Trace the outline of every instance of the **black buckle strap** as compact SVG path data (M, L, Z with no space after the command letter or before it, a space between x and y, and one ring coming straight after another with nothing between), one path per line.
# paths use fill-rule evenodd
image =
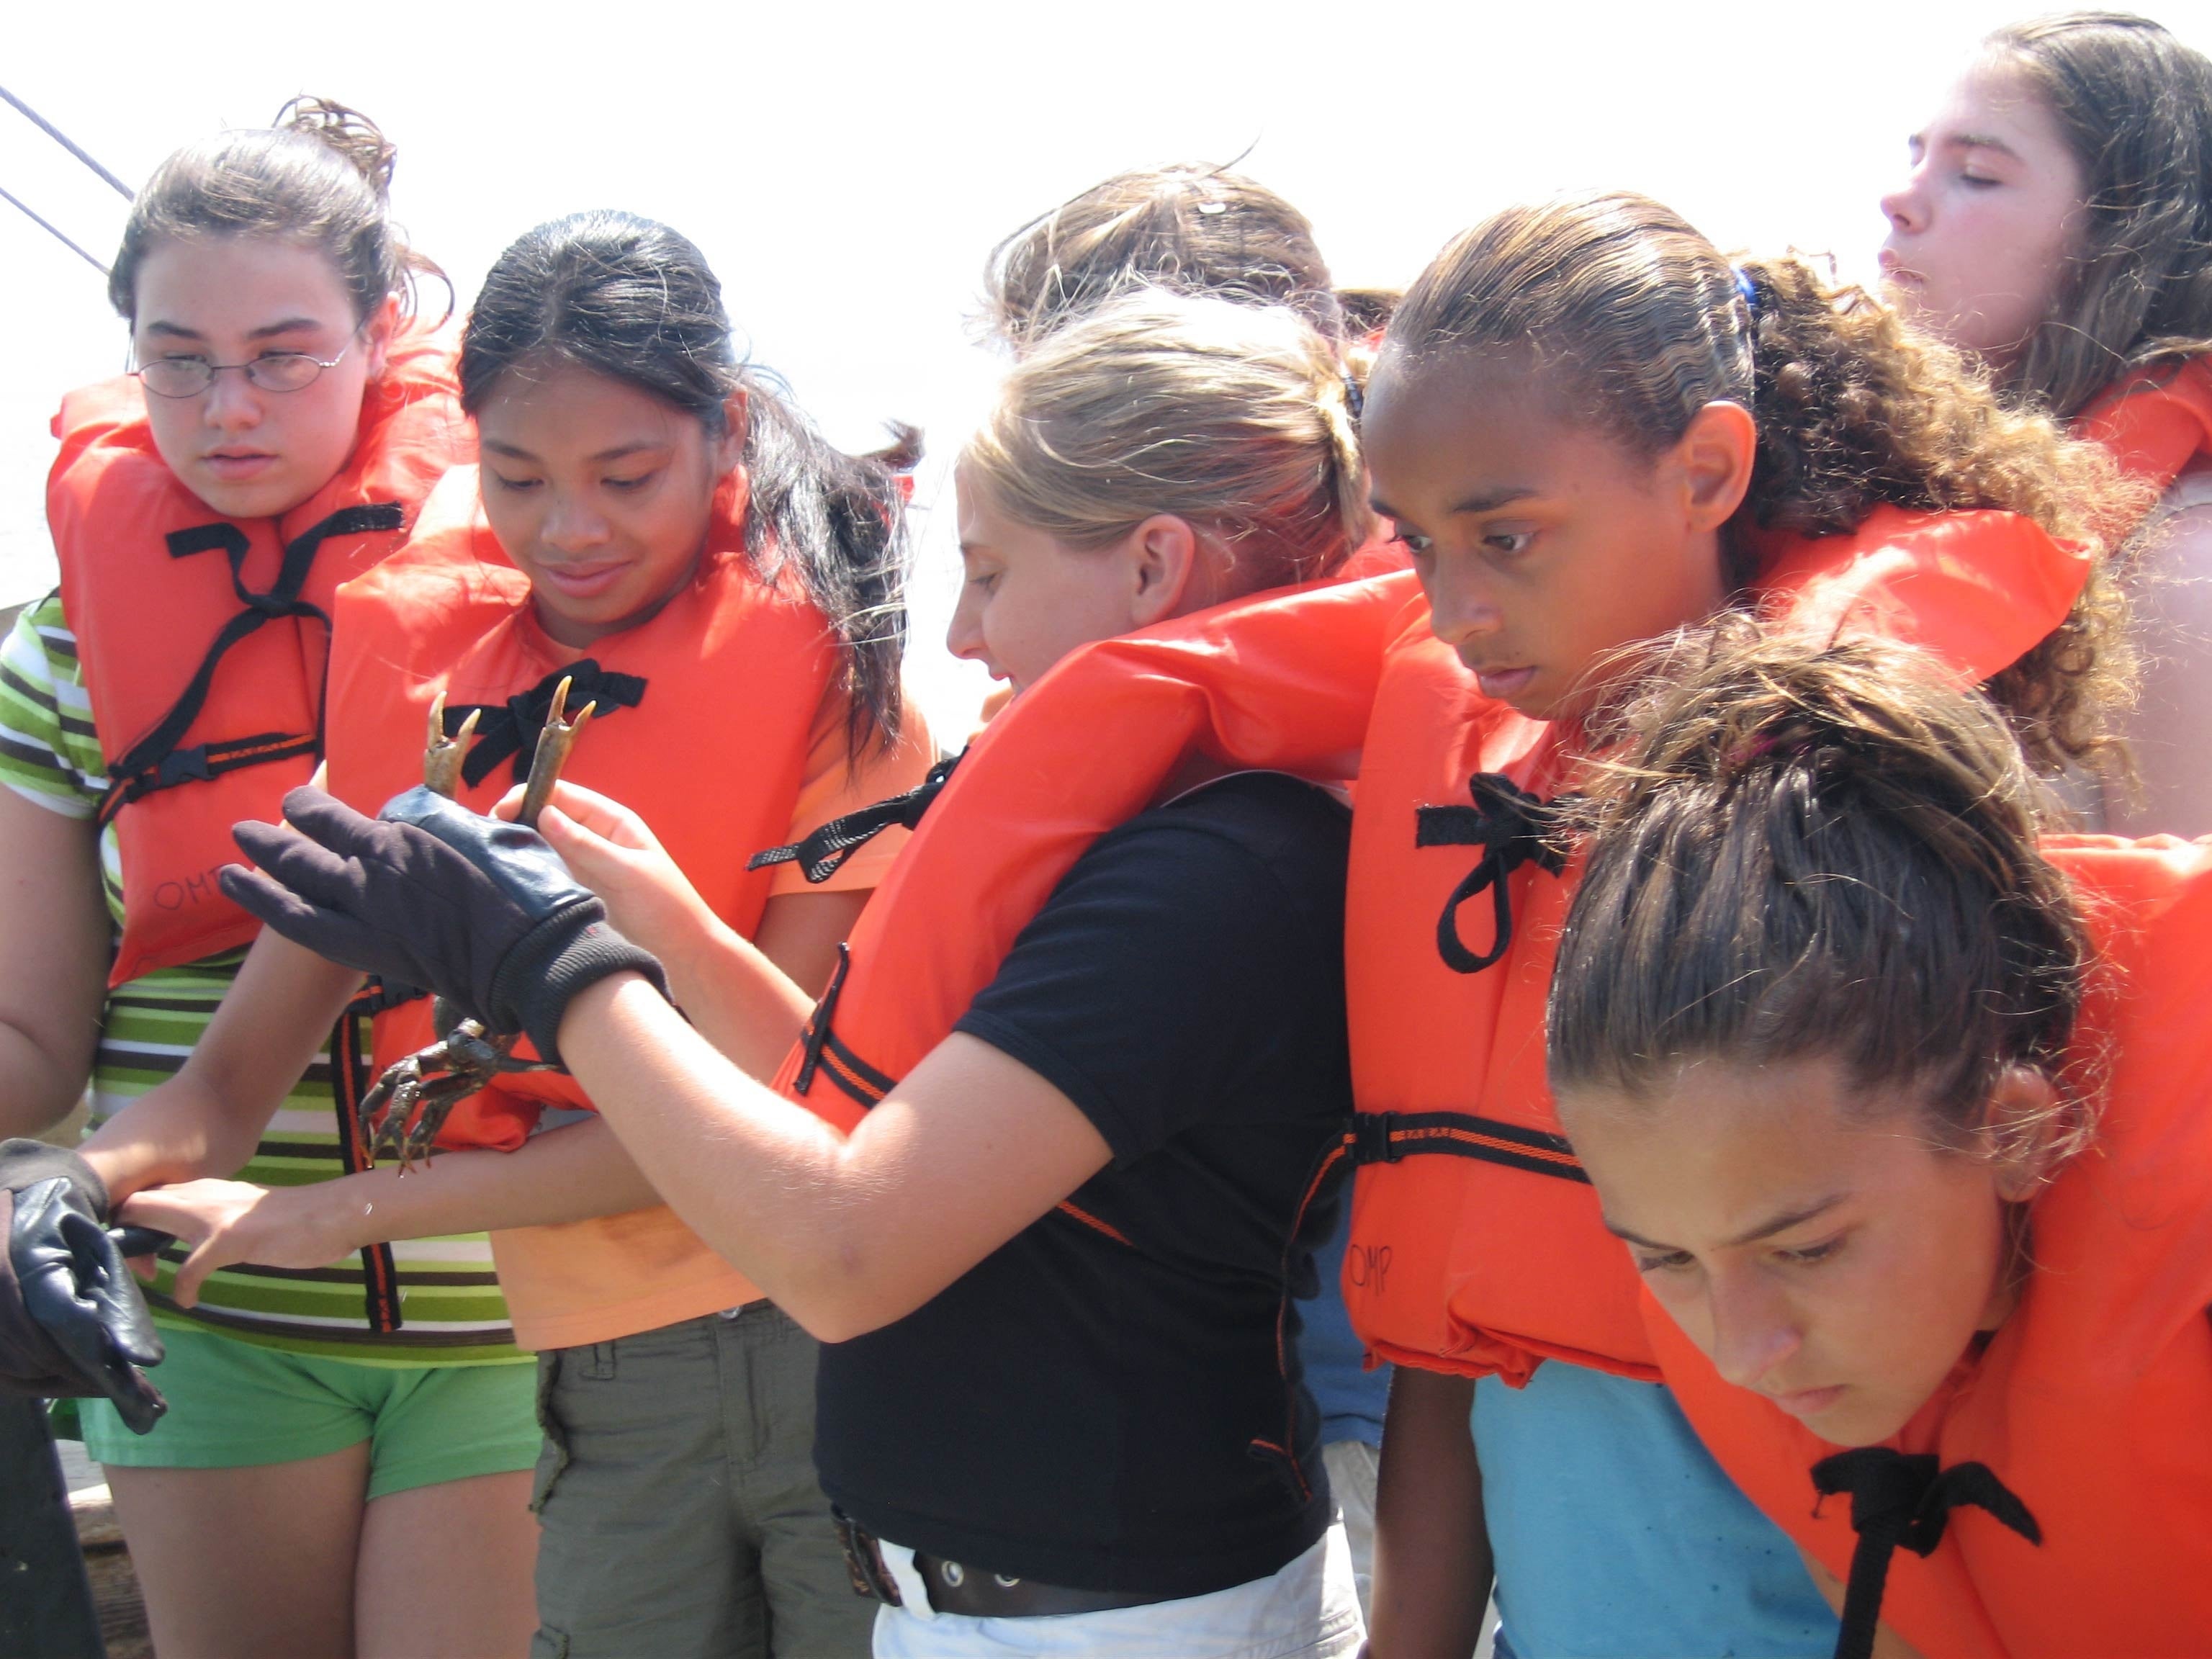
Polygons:
M823 823L799 842L757 853L748 860L747 870L753 871L789 862L799 862L809 884L825 882L855 850L878 834L893 828L915 829L949 781L962 757L951 757L934 764L921 784L908 792L866 806Z
M1423 805L1416 808L1416 847L1474 846L1484 848L1481 858L1449 897L1437 927L1437 949L1443 961L1458 974L1474 974L1497 963L1510 946L1512 921L1507 878L1522 865L1533 862L1553 875L1564 870L1566 853L1555 837L1561 810L1572 797L1546 800L1522 789L1501 774L1475 774L1469 781L1472 805ZM1493 946L1480 955L1469 951L1458 935L1456 916L1461 905L1486 889L1492 892L1495 920Z
M898 1080L866 1062L834 1034L834 1015L851 965L849 945L842 941L838 946L838 963L830 983L810 1017L802 1036L802 1062L793 1084L799 1095L808 1094L818 1073L823 1075L862 1108L870 1109L887 1095Z
M1882 1447L1863 1447L1832 1455L1814 1465L1810 1474L1821 1497L1849 1493L1855 1542L1835 1659L1870 1659L1891 1557L1901 1547L1925 1559L1941 1544L1951 1510L1970 1504L1982 1508L2034 1546L2042 1543L2039 1526L2025 1505L1984 1462L1971 1462L1941 1468L1936 1455L1905 1455Z
M448 705L444 711L444 732L448 738L457 738L470 714L477 715L477 738L462 764L462 780L471 787L482 784L501 762L512 760L514 781L526 782L539 735L549 720L554 694L564 681L572 682L566 706L572 712L588 703L595 704L594 719L601 721L619 709L638 708L648 684L644 678L606 670L594 659L586 658L550 672L532 687L499 703Z
M111 781L96 817L104 827L123 806L157 790L222 775L224 772L306 754L319 756L323 746L320 696L317 698L317 730L312 734L271 734L204 745L173 765L180 741L204 708L216 671L230 649L271 620L294 617L313 618L328 629L331 619L320 608L300 597L322 543L331 536L399 531L405 524L404 511L397 501L346 507L327 516L286 544L276 579L265 592L246 586L242 570L251 544L244 530L223 520L169 533L166 539L170 556L182 559L215 550L225 553L234 592L243 608L222 627L181 695L150 732L107 766Z
M1352 1133L1353 1164L1396 1164L1407 1156L1437 1154L1471 1158L1528 1172L1589 1184L1589 1176L1565 1137L1471 1114L1447 1110L1416 1113L1363 1112L1356 1115Z
M1053 1617L1152 1605L1177 1597L1156 1592L1097 1590L1045 1584L915 1551L912 1563L926 1589L931 1608L937 1613L980 1618ZM835 1504L831 1515L855 1595L895 1607L905 1605L897 1583L883 1559L881 1541Z
M401 986L392 991L373 976L338 1017L330 1041L331 1091L343 1164L348 1173L357 1173L371 1166L360 1122L358 1105L372 1085L373 1042L369 1039L373 1015L424 994ZM383 1335L403 1328L404 1316L395 1255L388 1242L363 1245L359 1253L362 1266L366 1317L372 1330Z

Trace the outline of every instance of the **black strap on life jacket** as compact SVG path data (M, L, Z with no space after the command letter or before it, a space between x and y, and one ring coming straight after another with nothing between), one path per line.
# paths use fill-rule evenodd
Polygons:
M1395 1163L1413 1155L1445 1155L1464 1157L1587 1185L1590 1180L1565 1137L1464 1112L1440 1110L1413 1113L1361 1112L1356 1117L1351 1147L1352 1162L1357 1166Z
M602 720L622 708L635 708L641 703L648 683L641 677L607 671L593 659L586 658L551 672L532 687L499 703L448 705L444 711L444 729L447 738L456 737L471 713L477 716L477 738L462 765L462 780L471 787L480 785L502 761L512 760L514 781L526 781L540 735L550 716L554 694L564 681L572 682L565 706L571 717L586 703L595 704L593 720Z
M817 1074L825 1077L862 1108L870 1109L887 1095L898 1080L865 1061L834 1034L834 1017L851 964L849 945L842 941L838 946L838 963L830 981L810 1017L802 1036L802 1062L793 1084L799 1094L808 1094Z
M811 884L827 881L854 851L878 835L893 828L915 829L949 781L963 757L954 756L938 762L928 772L923 782L910 791L859 809L823 823L799 842L759 852L748 860L747 870L754 871L788 862L799 862L805 879Z
M825 1078L864 1109L871 1109L885 1097L899 1080L866 1061L834 1033L834 1016L852 963L848 943L839 943L838 963L828 987L812 1011L802 1036L801 1064L793 1083L799 1096L809 1094L817 1077ZM1067 1200L1055 1206L1055 1212L1127 1248L1136 1248L1132 1240L1116 1226Z
M390 987L373 975L339 1015L330 1043L331 1091L342 1157L348 1174L370 1167L357 1109L373 1084L373 1016L425 994L405 986ZM361 1249L367 1318L372 1330L382 1335L398 1332L404 1322L394 1253L389 1243L374 1243Z
M1470 846L1483 849L1476 863L1449 896L1438 921L1436 940L1441 959L1457 974L1475 974L1498 963L1510 945L1513 929L1508 878L1523 864L1533 863L1555 875L1565 868L1565 851L1558 836L1559 821L1571 796L1544 800L1497 774L1476 774L1469 779L1470 805L1422 805L1416 808L1416 848ZM1395 1164L1409 1155L1445 1155L1468 1158L1587 1185L1589 1179L1565 1137L1460 1110L1362 1112L1357 1118L1350 1146L1353 1164ZM1456 919L1461 905L1487 889L1492 896L1495 935L1490 950L1480 955L1469 950L1460 937Z
M1416 848L1471 846L1482 848L1482 856L1449 897L1438 922L1436 942L1442 958L1455 972L1473 975L1493 965L1504 957L1513 936L1508 878L1522 865L1533 862L1554 875L1564 868L1566 854L1555 836L1560 808L1570 798L1546 800L1522 789L1500 774L1475 774L1468 782L1473 805L1422 805L1416 808ZM1487 889L1492 893L1495 921L1493 945L1480 956L1468 949L1458 933L1457 914L1462 903Z
M2033 1544L2041 1545L2041 1529L2030 1511L1986 1464L1974 1461L1942 1468L1936 1455L1910 1455L1880 1447L1863 1447L1829 1456L1812 1468L1814 1487L1823 1498L1847 1492L1851 1498L1851 1523L1856 1535L1835 1653L1837 1659L1870 1659L1891 1557L1900 1546L1925 1559L1940 1545L1951 1510L1970 1504L1982 1508Z
M319 757L323 750L322 698L317 687L315 730L310 733L270 732L181 749L178 746L205 705L218 666L231 648L274 619L310 617L329 629L330 619L322 609L300 597L322 543L331 536L398 531L405 525L405 512L397 501L342 507L287 544L275 582L265 592L246 586L242 570L251 542L239 525L221 521L171 532L166 538L170 556L179 559L221 550L228 561L234 593L244 608L221 628L183 693L149 732L108 765L110 781L96 817L103 827L125 805L155 792L191 781L208 781L243 768L301 756Z

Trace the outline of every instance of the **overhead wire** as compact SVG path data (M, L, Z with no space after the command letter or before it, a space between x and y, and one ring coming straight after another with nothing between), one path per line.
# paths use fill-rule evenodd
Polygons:
M0 196L105 276L110 274L108 267L10 192L0 186Z
M134 198L134 192L119 179L70 137L6 88L0 85L0 98L21 113L129 201ZM1 197L105 276L110 269L13 193L0 186Z
M29 119L128 200L135 199L135 191L58 128L3 86L0 86L0 97Z

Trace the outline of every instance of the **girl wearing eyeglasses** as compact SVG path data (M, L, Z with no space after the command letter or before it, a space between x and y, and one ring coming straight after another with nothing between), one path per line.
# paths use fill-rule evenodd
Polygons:
M94 1119L109 1119L177 1067L199 1041L258 927L214 889L234 819L264 815L318 764L329 610L336 587L397 550L430 486L469 450L447 348L414 314L414 277L436 270L407 249L387 215L393 150L371 123L339 105L299 100L268 130L225 132L170 156L136 199L111 278L111 300L131 327L136 374L81 389L64 400L48 505L62 586L25 614L0 653L0 1135L48 1131L91 1085ZM310 1274L234 1266L212 1279L189 1316L157 1290L152 1300L167 1357L153 1374L171 1409L141 1438L104 1398L81 1404L88 1452L104 1464L163 1655L515 1653L532 1630L530 1473L538 1446L527 1356L518 1352L481 1237L372 1249ZM294 1085L242 1175L290 1187L345 1173L326 1050Z

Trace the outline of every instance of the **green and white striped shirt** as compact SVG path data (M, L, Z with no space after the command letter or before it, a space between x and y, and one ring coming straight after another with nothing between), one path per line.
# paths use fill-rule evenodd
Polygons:
M153 1299L157 1324L198 1323L262 1346L362 1363L405 1365L519 1361L485 1237L477 1233L392 1244L402 1318L397 1332L376 1332L368 1314L366 1268L358 1256L325 1269L289 1270L238 1265L210 1276L192 1313L176 1309L165 1295L182 1249L170 1251ZM26 610L0 648L0 782L40 805L76 819L93 818L106 787L105 763L72 635L58 592ZM210 1023L245 954L233 950L183 967L157 970L109 993L93 1077L93 1121L102 1123L177 1070ZM240 1179L268 1187L309 1184L345 1173L327 1045L277 1112ZM100 838L107 908L119 928L123 911L118 837L112 823Z

